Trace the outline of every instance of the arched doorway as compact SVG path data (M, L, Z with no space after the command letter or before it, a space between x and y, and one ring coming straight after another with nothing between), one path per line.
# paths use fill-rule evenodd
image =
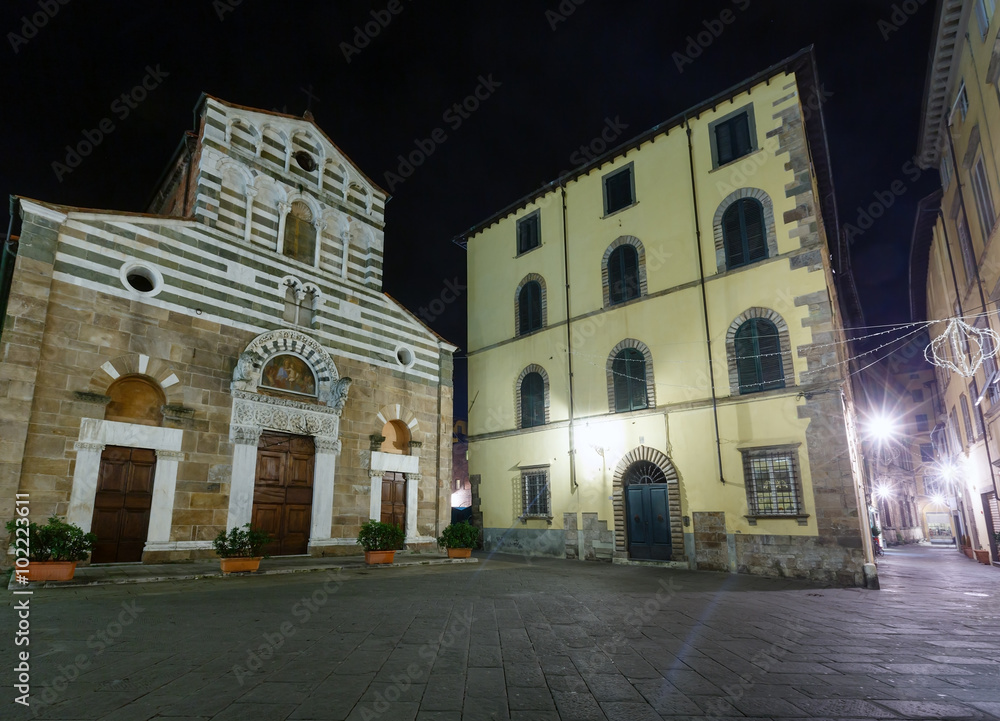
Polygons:
M666 475L660 467L651 461L641 460L632 463L623 473L623 484L625 492L625 508L627 520L628 546L629 557L637 559L670 560L672 553L668 491Z
M407 480L403 472L387 471L382 475L382 492L380 512L380 522L394 524L405 530L406 526L407 494ZM409 445L411 436L407 426L399 420L390 420L384 426L381 434L384 439L380 448L381 452L400 455L409 455L410 449Z
M626 453L617 464L612 481L615 519L615 557L625 559L672 561L683 561L685 557L684 535L681 520L681 499L678 473L668 456L660 450L646 446L639 446Z

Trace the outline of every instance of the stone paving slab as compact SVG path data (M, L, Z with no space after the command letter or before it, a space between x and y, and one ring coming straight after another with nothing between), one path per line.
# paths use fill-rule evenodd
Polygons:
M510 720L813 719L1000 719L1000 573L949 551L891 548L879 565L883 591L821 588L798 581L582 562L481 556L477 565L398 565L390 574L361 566L225 578L171 579L175 583L30 588L30 595L8 595L8 606L30 597L31 708L13 704L13 662L0 664L5 719L202 720ZM0 643L12 650L16 619L11 608L0 617Z

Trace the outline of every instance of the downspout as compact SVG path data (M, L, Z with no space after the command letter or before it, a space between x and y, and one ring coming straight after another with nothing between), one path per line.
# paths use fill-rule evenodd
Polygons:
M699 271L701 292L703 304L703 315L708 354L708 361L710 380L719 477L721 483L726 484L723 469L717 400L713 358L712 341L707 304L706 278L704 270L703 253L701 238L700 221L697 198L692 131L686 115L683 120L687 133L691 184Z
M14 262L15 254L11 249L11 239L15 213L18 205L16 197L11 195L9 199L9 225L3 245L0 249L0 334L3 329L12 281L13 268L9 265Z
M578 488L576 477L575 458L574 419L573 368L571 329L569 264L567 218L567 209L565 185L560 179L559 186L561 191L562 213L562 227L564 259L567 352L568 374L568 435L571 493L577 492ZM582 559L584 554L581 547L578 552L578 556Z

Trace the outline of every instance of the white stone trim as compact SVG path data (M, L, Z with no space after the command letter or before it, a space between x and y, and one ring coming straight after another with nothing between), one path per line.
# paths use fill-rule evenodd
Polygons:
M27 199L21 198L19 200L22 211L35 215L59 224L65 223L70 214L55 210Z
M76 445L77 455L66 522L77 525L87 532L91 530L102 451L107 445L151 449L158 453L153 483L153 495L147 537L147 551L150 543L169 543L179 460L183 437L183 430L85 418L81 422L80 431Z
M182 541L150 542L148 541L145 547L145 551L176 551L199 550L210 550L214 548L212 541Z
M352 538L326 538L328 539L316 540L317 541L310 540L309 547L347 546L358 545L356 539Z
M395 454L378 451L371 451L370 469L374 472L382 472L419 473L419 456Z

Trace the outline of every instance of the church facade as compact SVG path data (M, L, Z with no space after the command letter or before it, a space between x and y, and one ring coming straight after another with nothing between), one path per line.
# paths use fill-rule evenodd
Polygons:
M0 518L13 518L15 498L28 500L33 520L56 514L99 536L92 562L154 562L214 556L211 541L219 531L249 523L272 532L271 555L358 553L357 530L369 517L402 525L408 549L429 549L450 517L453 347L381 290L386 192L370 181L306 115L305 119L243 107L204 95L198 104L198 128L186 134L146 214L84 209L19 198L21 230L0 341L0 425Z

